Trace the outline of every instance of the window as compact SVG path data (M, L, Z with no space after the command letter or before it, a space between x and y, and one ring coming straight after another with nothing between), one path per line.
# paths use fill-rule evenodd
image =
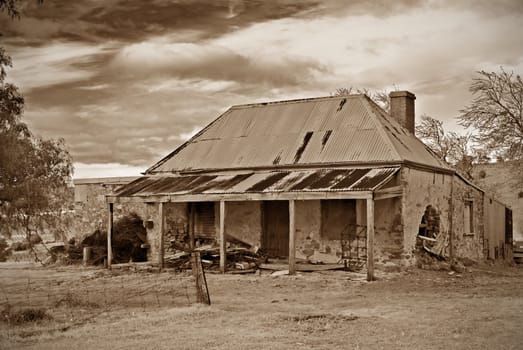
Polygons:
M321 200L321 238L329 240L340 240L344 231L352 229L355 230L356 220L356 200L343 200Z
M215 237L215 211L214 202L197 202L192 204L195 211L194 231L195 237Z
M474 233L474 224L473 205L473 201L471 200L465 200L464 205L464 233L465 235Z

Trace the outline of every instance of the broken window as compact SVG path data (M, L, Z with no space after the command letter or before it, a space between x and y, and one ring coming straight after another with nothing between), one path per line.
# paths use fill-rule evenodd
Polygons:
M347 199L348 200L321 200L321 237L328 240L340 240L343 232L349 228L355 229L356 225L356 201Z
M465 200L464 203L464 234L469 234L474 233L473 214L473 201L471 200Z

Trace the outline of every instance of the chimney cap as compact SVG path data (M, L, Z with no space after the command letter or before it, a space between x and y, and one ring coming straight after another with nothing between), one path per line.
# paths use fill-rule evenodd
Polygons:
M392 98L401 97L405 97L413 99L416 99L416 96L412 93L408 91L393 91L389 93L389 97Z

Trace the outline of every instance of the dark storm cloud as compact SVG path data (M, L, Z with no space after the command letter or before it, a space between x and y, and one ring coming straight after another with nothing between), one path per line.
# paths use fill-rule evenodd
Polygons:
M5 16L0 17L0 24L7 38L22 37L24 43L45 45L47 40L62 40L92 42L104 42L110 40L129 42L139 41L150 36L162 35L167 32L177 32L181 39L201 40L219 36L254 23L294 16L316 5L311 1L302 1L298 2L285 0L271 1L255 0L244 1L232 0L228 1L220 0L216 1L198 0L164 1L122 0L108 2L104 0L86 0L78 2L64 0L47 1L42 5L37 5L33 2L29 2L22 8L20 20L11 21Z
M48 137L64 137L76 162L85 165L121 164L148 167L215 118L228 107L235 104L327 95L339 87L348 86L378 89L397 87L412 90L417 96L416 111L448 121L469 98L468 83L477 69L496 69L501 65L517 67L522 65L520 27L523 3L519 0L483 1L376 0L330 1L246 1L119 1L86 0L77 2L45 0L43 6L36 6L34 1L28 1L21 20L9 21L0 15L1 40L13 57L14 67L8 74L24 93L27 101L24 118L38 134Z

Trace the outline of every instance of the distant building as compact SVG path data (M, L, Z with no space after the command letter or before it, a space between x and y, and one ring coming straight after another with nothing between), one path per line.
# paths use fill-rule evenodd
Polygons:
M105 231L107 226L107 204L104 196L115 193L117 189L126 184L137 179L137 177L108 177L104 178L95 178L73 179L74 189L74 220L69 232L69 238L73 238L78 241L80 241L87 236L93 234L96 230ZM126 208L131 211L134 208Z
M513 232L514 240L523 240L523 163L514 161L501 162L473 165L472 174L475 182L489 193L505 203L512 209Z

